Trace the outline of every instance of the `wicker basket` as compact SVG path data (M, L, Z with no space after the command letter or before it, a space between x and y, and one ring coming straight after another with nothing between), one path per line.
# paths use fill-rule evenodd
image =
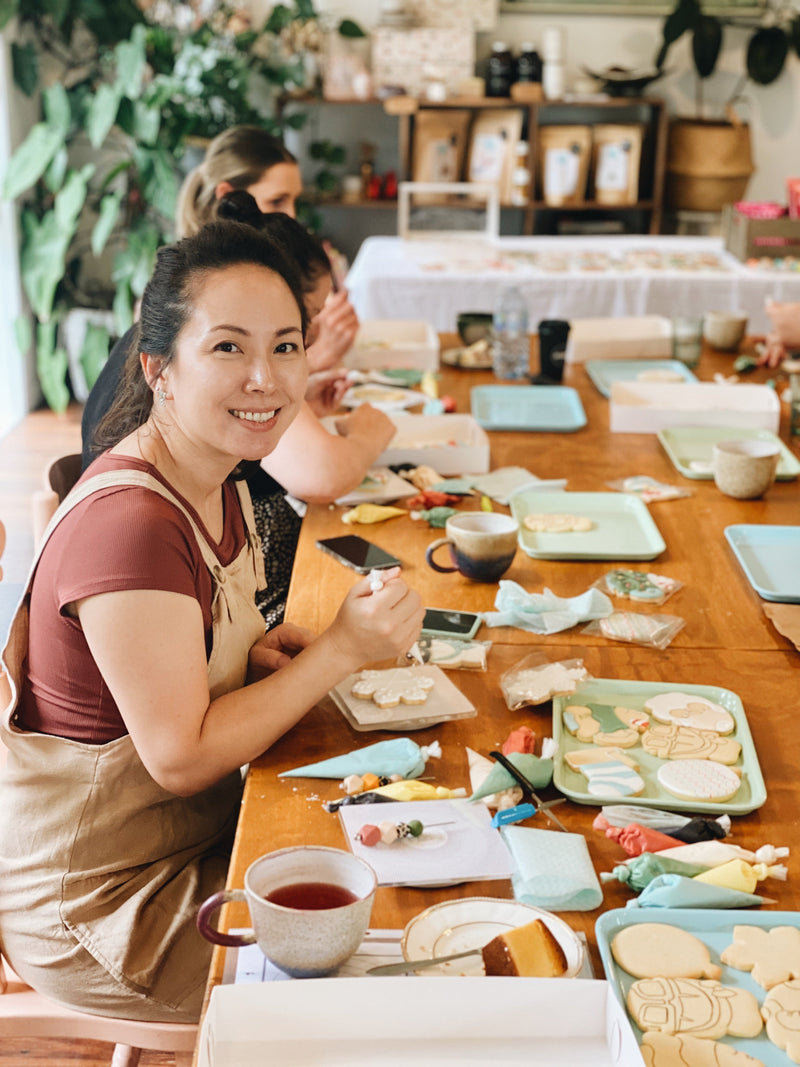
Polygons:
M717 212L726 204L743 199L750 176L754 169L751 151L750 129L748 125L700 120L675 120L670 124L665 195L667 206L674 210Z

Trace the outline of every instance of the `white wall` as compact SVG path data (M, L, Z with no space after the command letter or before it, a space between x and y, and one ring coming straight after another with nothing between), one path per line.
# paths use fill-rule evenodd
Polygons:
M14 204L0 199L0 314L0 435L6 432L37 402L39 397L32 360L27 365L18 352L14 330L14 321L25 307L19 280L18 253L19 246L16 209ZM12 83L9 43L11 32L0 35L0 98L5 102L0 108L0 177L4 175L9 157L15 146L23 139L31 117L25 105L17 102L18 93ZM14 100L14 105L9 107L6 102Z
M542 27L559 24L565 28L568 84L583 73L583 66L596 70L613 65L629 68L650 68L661 41L662 16L517 15L499 14L495 32L477 35L479 63L484 60L495 37L517 45L524 40L541 41ZM749 84L746 94L750 105L741 108L741 116L749 119L753 128L754 157L757 169L748 188L748 197L786 202L785 177L800 175L800 59L792 52L783 75L774 85L762 89ZM666 66L672 73L651 86L649 92L667 99L672 114L693 115L694 111L694 87L687 41L682 41L671 50ZM719 69L706 84L707 117L718 117L743 67L743 31L727 29ZM375 25L380 7L379 0L315 0L319 13L354 18L366 29ZM268 0L251 0L251 9L257 17L272 7ZM800 11L800 0L790 1Z

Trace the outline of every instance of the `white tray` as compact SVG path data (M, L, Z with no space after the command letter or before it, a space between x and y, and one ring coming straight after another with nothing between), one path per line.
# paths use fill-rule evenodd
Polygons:
M407 463L430 466L444 476L469 473L480 474L487 473L491 467L488 435L471 415L459 414L431 415L390 414L397 428L396 436L376 461L377 465L392 466Z

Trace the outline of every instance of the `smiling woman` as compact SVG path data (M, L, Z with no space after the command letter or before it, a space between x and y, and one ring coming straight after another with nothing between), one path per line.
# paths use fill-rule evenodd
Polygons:
M15 692L0 718L0 739L10 751L0 787L0 940L12 967L33 987L59 1002L97 1014L156 1020L197 1019L211 950L196 934L194 920L200 902L222 886L242 789L240 768L262 753L347 675L369 661L396 656L410 648L422 625L422 603L394 571L378 592L364 579L351 589L331 626L318 637L286 623L267 633L254 599L264 569L241 467L273 450L303 400L306 376L303 336L307 318L295 271L274 243L247 225L221 221L162 251L143 298L136 355L128 361L124 388L107 418L117 443L94 462L65 500L41 549L27 599L14 620L3 659Z

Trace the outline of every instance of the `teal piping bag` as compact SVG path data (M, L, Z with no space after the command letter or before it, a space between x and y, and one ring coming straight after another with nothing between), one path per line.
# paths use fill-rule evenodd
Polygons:
M667 873L657 876L637 897L627 902L626 907L679 908L740 908L768 902L768 898L736 890L706 884L680 875Z
M708 869L704 866L686 863L678 860L672 860L667 857L645 852L627 862L614 867L610 873L600 873L601 883L617 880L637 892L644 890L657 876L664 874L675 874L690 878Z
M396 774L405 779L417 778L423 773L427 759L441 757L441 748L438 742L425 746L420 746L409 738L393 738L316 763L282 772L278 777L344 778L352 774L362 775L368 773L387 777Z

